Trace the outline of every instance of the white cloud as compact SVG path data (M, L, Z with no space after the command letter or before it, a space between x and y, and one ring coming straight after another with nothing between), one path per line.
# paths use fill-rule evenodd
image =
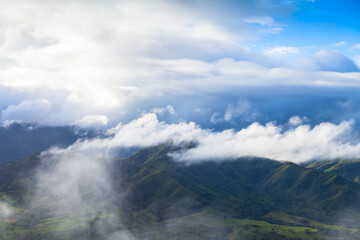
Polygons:
M341 72L358 72L359 70L356 66L353 60L343 55L343 54L336 50L321 50L316 53L312 59L309 59L309 64L313 66L316 70L324 71ZM305 67L309 68L308 66Z
M360 68L360 56L354 56L353 58L354 62L358 68L359 70Z
M4 63L0 75L0 85L21 91L30 91L31 101L45 99L53 105L60 104L67 108L68 114L56 112L61 123L66 122L70 124L87 115L105 115L124 108L126 104L136 99L146 98L155 94L151 88L153 81L158 82L156 75L157 70L143 61L144 57L176 57L185 55L197 57L206 54L220 54L242 48L237 42L238 36L204 15L197 12L185 4L169 3L165 1L157 1L150 3L143 1L110 1L105 4L101 4L95 1L78 1L74 2L54 1L47 2L7 1L0 12L1 26L1 39L0 54ZM57 103L44 92L62 92L65 96L56 99Z
M0 126L6 128L12 125L13 124L21 124L21 121L19 120L5 120Z
M298 126L302 124L307 121L309 120L305 117L294 116L290 118L288 122L290 125L294 126Z
M297 54L301 53L300 49L296 47L280 46L282 47L278 47L272 48L270 49L265 51L265 54L273 54L280 55L293 54Z
M245 98L242 98L238 100L237 104L228 104L224 114L223 113L223 117L219 112L214 112L210 118L210 122L215 123L227 121L225 122L231 122L235 120L243 121L246 122L250 122L254 120L259 114L257 112L250 104Z
M250 23L258 24L264 26L273 26L278 25L272 17L266 16L264 17L259 17L249 18L245 19L245 22Z
M283 30L284 24L277 23L272 17L266 16L262 16L260 17L254 17L246 18L244 21L249 24L256 24L261 26L262 27L264 28L260 29L260 32L265 33L275 34Z
M307 62L302 69L275 61L280 54L287 53L298 53L298 49L291 47L280 47L269 50L271 54L258 53L242 45L242 40L252 40L262 31L274 31L283 27L255 2L249 12L246 4L235 14L227 16L222 5L215 3L213 10L206 2L193 5L178 2L158 1L108 1L104 4L96 1L24 1L5 1L0 12L1 25L0 30L0 86L16 92L20 99L10 100L4 95L0 104L5 105L1 120L11 120L32 121L43 124L75 124L84 122L90 116L107 116L109 125L113 124L123 117L128 106L135 106L139 102L161 96L223 93L240 86L303 85L359 86L360 78L357 73L341 74L335 71L349 70L349 61L333 54L320 54L317 58ZM318 71L334 71L328 74Z
M197 147L178 153L174 153L173 157L181 161L193 162L200 161L232 159L240 157L252 156L263 157L284 161L291 161L297 163L310 160L319 160L339 158L357 158L360 153L360 143L351 143L345 140L350 133L352 124L351 122L344 122L338 125L328 123L322 123L312 128L308 125L300 125L293 129L286 130L281 126L277 126L271 123L266 125L262 125L255 123L246 128L236 132L232 130L228 130L217 133L213 132L208 132L205 137L197 139L199 144Z
M0 219L3 223L4 222L11 220L11 216L12 218L14 214L14 211L12 207L7 202L1 201L0 202Z
M159 80L156 89L162 89L165 85L169 91L175 91L172 87L177 86L177 92L197 94L202 93L225 92L236 87L247 86L267 86L271 85L300 86L316 86L320 85L337 86L360 86L360 72L340 72L332 71L331 68L337 68L340 70L348 70L353 67L351 61L343 56L337 54L328 60L322 55L321 55L320 59L307 59L300 63L303 67L291 68L293 67L268 67L249 61L236 61L233 59L226 58L210 63L206 63L206 68L198 68L194 67L197 63L202 64L200 61L167 60L157 60L154 64L158 65L159 70L158 75ZM340 65L332 64L330 59L340 63ZM318 71L321 67L326 68L328 71ZM192 67L191 71L183 70ZM339 55L340 59L335 58ZM178 84L181 79L181 85Z
M174 107L172 105L168 105L164 108L154 108L150 111L156 114L161 115L165 114L166 112L172 115L176 114Z
M343 46L347 44L345 41L342 41L335 43L334 46Z
M192 122L187 123L183 122L176 124L168 124L164 122L159 122L155 114L147 114L125 125L120 124L118 127L112 129L112 133L111 137L104 139L89 140L82 142L77 142L65 151L71 151L82 152L96 156L105 152L109 152L119 147L146 147L168 142L172 142L176 145L189 142L196 142L197 146L193 148L178 152L174 152L171 156L180 161L185 161L190 163L200 161L232 159L242 157L251 156L264 157L272 159L284 161L301 162L311 160L319 160L341 158L349 159L358 157L360 153L360 141L353 141L352 131L353 125L353 121L345 121L339 124L334 124L327 122L322 123L313 127L301 122L307 119L290 118L290 122L296 123L290 128L272 123L264 125L257 123L253 123L249 126L238 131L228 130L217 132L208 129L204 129Z
M211 122L215 124L216 123L223 120L220 116L221 115L217 112L213 113L210 119Z
M81 126L85 126L86 127L91 126L102 125L106 125L108 124L108 120L107 116L103 115L86 115L80 120L76 122Z
M239 117L244 118L241 120L250 121L254 120L254 119L257 114L255 110L253 109L252 108L249 102L245 99L240 99L236 105L229 104L224 115L224 120L226 121L230 121L234 119Z
M51 113L52 107L50 102L44 99L39 100L29 101L23 101L17 105L11 105L1 112L1 119L4 121L14 121L31 122L35 122L39 119L45 119L42 123L46 124L47 121L52 118Z
M106 239L110 239L118 237L122 239L135 239L126 230L122 230L122 223L120 220L119 215L112 212L111 204L108 200L116 195L112 184L110 166L112 156L102 148L103 151L81 151L75 147L70 147L65 149L52 149L42 153L40 156L40 165L36 168L35 175L35 191L30 200L29 207L30 211L39 211L45 204L47 207L41 211L48 216L52 216L59 217L60 221L53 224L53 227L55 236L64 229L68 229L74 222L68 219L76 220L84 228L78 231L88 237L90 232L96 233L99 238ZM100 218L96 218L90 223L87 216L103 216ZM121 198L117 198L117 203L120 204ZM88 142L82 142L84 146ZM75 146L80 144L75 142Z

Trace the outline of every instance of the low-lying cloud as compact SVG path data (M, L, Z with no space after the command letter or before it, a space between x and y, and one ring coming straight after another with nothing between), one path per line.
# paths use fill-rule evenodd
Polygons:
M56 217L57 221L53 223L53 230L51 233L55 238L59 235L64 235L63 229L69 229L70 238L83 239L83 240L94 239L122 239L127 240L134 239L130 233L125 230L118 213L113 211L112 207L114 204L121 205L121 199L113 188L110 168L113 155L103 149L95 149L98 151L82 151L77 147L81 143L77 143L70 147L65 149L55 148L45 152L40 155L41 163L36 169L35 178L36 183L35 188L35 193L30 203L30 210L37 214L42 214L51 217ZM87 145L86 141L81 145Z
M6 221L4 222L6 222L12 219L10 218L13 217L14 213L14 211L12 207L8 203L4 201L0 201L0 222Z
M291 161L297 163L312 160L318 160L342 158L347 159L360 157L360 140L352 133L354 121L344 121L339 124L326 122L313 126L303 123L307 119L295 116L289 120L289 124L281 125L271 122L264 125L255 122L247 127L237 131L230 129L216 132L209 129L204 129L192 122L182 122L174 124L159 121L156 114L149 113L124 125L120 124L108 131L109 138L80 141L69 147L67 151L85 152L94 156L105 153L112 154L116 148L125 147L147 147L165 143L177 145L185 143L196 143L195 147L171 153L171 156L176 160L190 163L200 161L233 159L248 156L263 157L283 161Z

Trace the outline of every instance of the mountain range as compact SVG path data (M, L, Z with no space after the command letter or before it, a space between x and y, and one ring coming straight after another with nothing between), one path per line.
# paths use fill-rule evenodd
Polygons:
M357 181L356 169L358 161L339 161L313 162L301 166L288 162L282 162L261 158L243 158L218 162L206 161L189 165L172 159L168 154L177 149L173 146L165 144L157 146L141 149L127 157L114 159L108 167L112 191L99 194L105 186L100 184L89 187L85 186L80 188L81 204L75 208L66 209L68 199L44 197L33 200L36 193L36 173L44 164L39 153L0 166L0 199L14 208L14 214L0 223L2 239L345 239L359 239L360 223L360 204L359 199L360 185Z
M23 158L33 153L43 151L51 147L56 146L64 147L73 144L79 137L91 137L93 132L70 126L61 126L57 127L51 126L39 126L32 124L14 123L4 126L0 126L0 164L2 164Z

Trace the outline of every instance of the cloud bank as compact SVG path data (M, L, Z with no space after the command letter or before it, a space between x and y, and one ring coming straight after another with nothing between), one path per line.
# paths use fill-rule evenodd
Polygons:
M360 157L360 142L352 132L354 121L344 121L339 124L326 122L313 126L304 123L307 119L296 116L292 117L287 125L277 125L272 122L262 125L256 122L238 131L232 129L215 132L209 129L204 129L192 122L184 122L169 124L158 120L156 114L149 113L125 125L121 124L114 128L110 129L108 138L82 141L77 142L66 150L80 152L95 156L106 153L112 155L117 148L130 147L147 147L165 143L171 143L175 145L180 145L186 143L196 143L195 147L171 153L171 156L176 160L191 163L202 161L234 159L242 157L263 157L281 161L289 161L297 163L312 160L320 160L341 158L346 159L352 159Z

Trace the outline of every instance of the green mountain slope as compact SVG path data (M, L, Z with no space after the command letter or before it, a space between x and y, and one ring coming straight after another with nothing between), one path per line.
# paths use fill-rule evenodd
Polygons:
M360 181L360 160L338 160L336 161L328 161L312 162L305 165L307 169L308 168L317 169L325 172L337 174L343 177L347 178L351 180L359 183Z
M237 161L225 161L221 163L208 162L189 166L185 166L174 162L166 156L166 150L161 150L156 156L137 166L139 172L131 178L136 180L137 185L131 185L135 193L144 193L143 189L147 189L148 185L152 188L151 192L162 193L161 189L167 187L163 183L175 182L196 196L196 200L200 202L202 206L210 206L218 211L225 212L233 217L242 218L246 217L259 218L273 210L282 211L301 216L328 222L335 221L336 212L346 206L358 208L358 193L360 185L356 184L338 176L300 167L294 164L288 163L283 164L278 162L266 159L241 159ZM146 204L146 195L135 195L135 200L139 200L142 204ZM137 155L131 157L126 161L137 161ZM163 196L156 196L150 203L158 199L162 200ZM155 173L148 169L157 169ZM160 176L164 179L159 180ZM157 215L161 215L159 211Z
M2 239L77 239L122 239L111 236L113 232L126 230L132 237L126 239L297 239L344 239L358 239L360 214L358 214L360 185L335 174L304 168L291 163L282 163L266 159L255 158L239 159L234 161L206 162L189 165L173 161L168 155L172 148L166 145L143 149L126 158L115 160L111 167L111 180L115 193L110 196L105 195L98 199L98 204L88 209L81 209L82 214L69 218L66 214L53 217L50 213L51 209L62 209L65 199L58 199L52 202L48 202L35 209L28 206L26 200L31 198L34 188L33 179L29 177L39 163L38 154L0 167L0 196L6 196L7 201L15 206L17 212L13 220L2 223ZM94 226L108 218L109 212L118 216L121 220L119 224L106 223L106 229L99 233ZM91 192L81 192L83 199L91 198ZM107 211L97 211L106 205Z

